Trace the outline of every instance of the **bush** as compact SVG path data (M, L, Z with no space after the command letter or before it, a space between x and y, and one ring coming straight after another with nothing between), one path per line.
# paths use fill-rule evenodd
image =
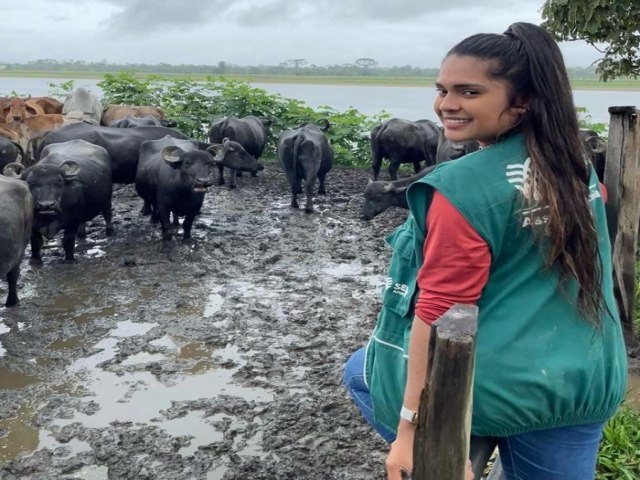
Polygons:
M277 138L283 130L296 127L306 122L317 122L321 119L327 119L332 125L327 134L335 153L336 165L365 167L370 165L370 130L390 116L385 113L369 117L354 109L341 112L325 105L315 110L300 100L285 98L278 94L270 94L263 89L251 87L248 83L209 77L204 81L166 79L158 77L139 78L131 72L120 72L116 74L105 74L104 79L97 84L104 90L103 104L155 105L163 109L168 117L175 121L178 129L195 139L207 142L207 131L213 119L233 115L240 117L254 115L272 120L271 134L265 150L267 156L275 157Z

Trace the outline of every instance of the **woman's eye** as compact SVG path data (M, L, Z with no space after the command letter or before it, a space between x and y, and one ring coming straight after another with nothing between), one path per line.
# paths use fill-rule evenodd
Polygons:
M477 94L477 91L469 89L466 89L462 91L462 94L465 96L473 96Z
M440 96L445 96L447 93L447 91L440 87L436 87L436 93Z

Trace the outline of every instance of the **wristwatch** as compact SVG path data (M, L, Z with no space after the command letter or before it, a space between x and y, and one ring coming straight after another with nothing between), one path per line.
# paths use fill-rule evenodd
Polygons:
M400 417L414 425L418 424L417 423L418 417L418 412L407 408L403 405L400 412Z

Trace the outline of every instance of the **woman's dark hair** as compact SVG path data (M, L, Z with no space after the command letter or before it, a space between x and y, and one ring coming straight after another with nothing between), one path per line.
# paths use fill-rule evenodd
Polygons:
M605 306L601 286L602 273L598 248L598 238L589 202L589 165L585 162L584 148L580 139L578 121L566 68L559 47L550 35L540 27L527 23L514 23L502 34L476 34L464 40L450 50L447 55L467 56L489 61L488 75L495 79L505 80L509 86L509 107L521 102L527 109L518 128L524 135L531 162L532 184L542 205L547 205L549 210L539 213L549 218L543 228L536 232L537 243L543 248L546 268L555 267L559 271L561 284L566 287L568 280L575 279L578 288L577 305L581 315L598 325ZM533 190L528 200L533 201Z

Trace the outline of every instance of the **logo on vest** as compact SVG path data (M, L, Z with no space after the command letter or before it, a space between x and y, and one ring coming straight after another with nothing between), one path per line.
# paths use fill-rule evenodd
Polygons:
M394 282L392 277L387 277L385 284L385 290L392 289L392 293L398 295L402 296L406 296L408 292L408 285Z
M506 166L506 175L508 182L521 192L524 198L528 200L532 200L536 204L540 201L540 196L534 184L533 174L531 176L531 159L527 158L523 164L511 164ZM535 205L531 207L522 209L521 213L522 217L522 226L525 227L533 225L538 226L545 225L548 221L548 216L545 212L549 208L545 206Z

